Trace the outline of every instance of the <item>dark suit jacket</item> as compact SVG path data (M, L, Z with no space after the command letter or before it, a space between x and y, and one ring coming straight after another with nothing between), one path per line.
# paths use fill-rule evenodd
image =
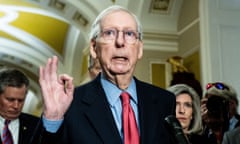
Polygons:
M111 110L107 101L105 93L100 83L100 75L95 80L85 85L76 88L74 94L74 99L71 105L64 118L63 124L56 134L52 134L47 132L43 129L41 136L35 136L35 142L31 144L39 143L46 144L122 144L121 139L114 120ZM165 90L158 88L135 79L136 83L138 100L139 101L138 106L140 125L140 138L141 144L169 144L171 140L168 130L165 126L164 122L164 118L169 115L175 115L175 102L176 104L175 96L171 93Z
M20 126L19 129L19 139L18 144L28 144L30 143L30 139L31 139L36 129L36 127L39 121L39 118L25 113L21 113L19 117ZM0 139L0 144L2 144L1 137Z

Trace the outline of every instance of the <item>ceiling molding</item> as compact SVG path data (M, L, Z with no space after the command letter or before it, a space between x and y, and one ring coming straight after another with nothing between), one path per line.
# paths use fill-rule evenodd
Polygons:
M196 24L198 24L200 20L198 19L200 18L197 18L183 28L176 34L181 35L185 32Z
M155 13L168 14L169 13L171 8L172 8L173 2L175 0L152 0L151 2L150 11L151 13Z
M172 52L177 52L178 50L178 35L172 34L167 34L151 33L147 32L149 33L143 33L144 49L145 50L157 51Z
M60 71L71 73L74 68L73 66L63 66L68 63L72 63L76 61L80 64L81 62L81 56L83 49L87 47L88 43L88 34L90 29L90 25L94 20L97 15L105 8L113 4L113 2L127 8L137 14L139 18L144 26L143 32L144 42L144 50L169 52L169 53L178 51L178 45L177 21L176 21L182 0L163 0L168 3L167 9L163 10L161 4L159 5L159 0L141 0L137 3L131 0L117 0L113 1L109 0L103 0L100 2L84 0L24 0L35 4L38 9L42 8L45 10L33 12L42 13L45 15L52 15L50 16L64 21L71 24L71 26L65 43L64 44L64 55L61 57L59 54L60 60ZM29 51L25 51L25 53L21 54L23 60L26 61L25 57L29 52L33 57L38 51L38 54L42 54L40 63L43 63L43 60L47 60L47 58L54 54L56 55L55 51L51 50L43 49L41 51L37 50L32 53ZM27 40L30 43L24 43L25 46L32 47L39 49L39 44L42 47L48 47L47 45L40 41L33 39ZM30 57L32 58L26 59L31 63L37 61L38 58ZM152 2L154 2L155 7L153 11L150 11ZM154 10L162 9L161 11L166 11L163 13L159 13ZM14 53L14 48L10 49L10 53ZM38 68L39 64L34 64L34 68ZM29 11L34 10L34 9L29 8ZM78 32L72 33L78 29ZM13 55L20 58L19 55ZM76 58L76 56L79 52L79 54ZM24 39L26 42L26 38Z

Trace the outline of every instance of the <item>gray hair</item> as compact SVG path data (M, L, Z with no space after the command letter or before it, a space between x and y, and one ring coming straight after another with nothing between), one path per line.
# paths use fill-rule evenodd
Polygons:
M128 13L133 17L135 21L137 26L137 30L140 34L140 35L139 39L142 40L143 36L142 31L142 27L140 22L137 17L137 16L127 9L117 5L113 5L109 7L102 11L97 17L93 23L91 27L91 30L89 35L89 39L91 40L93 39L100 33L101 29L101 20L106 16L111 13L118 11L123 11Z
M196 91L191 87L185 84L177 84L172 86L168 88L167 89L167 90L173 93L176 97L180 95L181 94L189 94L191 96L193 105L193 116L192 114L193 119L191 121L189 129L188 128L187 133L191 134L192 133L198 133L202 132L202 121L200 109L200 99Z

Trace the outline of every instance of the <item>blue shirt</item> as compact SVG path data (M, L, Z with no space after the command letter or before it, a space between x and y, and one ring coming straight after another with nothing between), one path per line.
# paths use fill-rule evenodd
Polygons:
M229 130L233 130L234 129L236 124L238 123L238 119L234 116L229 120Z
M123 91L124 90L119 89L116 85L107 80L102 76L101 77L101 83L105 92L106 96L112 112L116 124L121 137L123 138L122 120L122 106L120 96ZM130 102L131 105L133 109L137 123L138 127L139 125L138 112L138 102L136 90L136 85L134 79L132 79L129 86L125 91L129 93L131 97Z
M120 94L124 91L120 89L116 86L116 85L107 80L102 74L101 76L101 84L105 92L107 99L108 102L112 112L113 116L121 138L123 138L122 117L122 107L121 103ZM135 114L136 119L138 127L139 127L138 108L138 102L136 88L136 84L133 78L132 79L129 86L125 91L129 93L131 97L130 102L131 105ZM54 121L50 121L43 117L43 124L47 131L54 133L58 130L61 125L63 121L63 118L62 120Z

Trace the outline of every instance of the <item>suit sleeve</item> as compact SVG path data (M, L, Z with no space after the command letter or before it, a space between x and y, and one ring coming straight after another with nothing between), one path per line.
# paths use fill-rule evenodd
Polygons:
M36 127L36 129L33 135L29 144L62 144L63 141L62 140L61 133L63 128L62 125L56 133L54 133L48 132L43 125L43 121L42 118L41 118L38 123Z

